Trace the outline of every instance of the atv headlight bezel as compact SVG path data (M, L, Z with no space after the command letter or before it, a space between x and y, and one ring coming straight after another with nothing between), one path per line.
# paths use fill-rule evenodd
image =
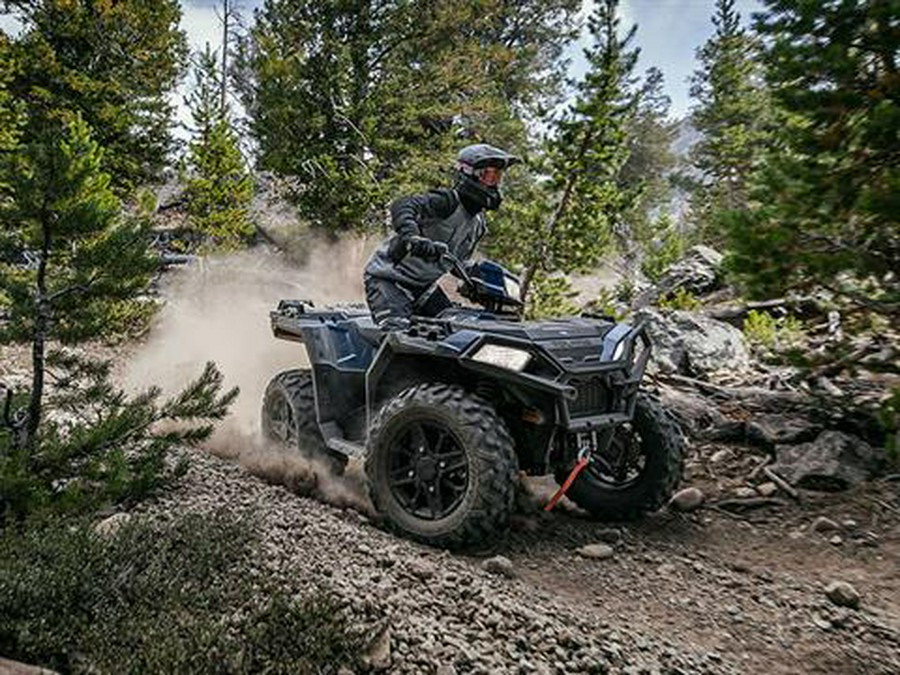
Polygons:
M492 343L483 343L471 356L472 360L478 362L518 372L522 372L532 359L532 354L526 350L514 347Z

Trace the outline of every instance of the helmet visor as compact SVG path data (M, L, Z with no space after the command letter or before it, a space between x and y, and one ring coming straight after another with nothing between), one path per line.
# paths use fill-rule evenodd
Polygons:
M495 166L488 166L476 170L475 173L478 178L480 183L489 187L498 187L502 181L503 169Z

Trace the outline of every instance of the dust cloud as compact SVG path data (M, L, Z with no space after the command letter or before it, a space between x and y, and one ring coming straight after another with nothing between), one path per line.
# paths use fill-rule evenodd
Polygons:
M247 470L269 482L282 484L300 494L314 495L335 504L370 511L360 470L351 463L344 477L330 476L324 466L315 465L288 448L275 447L261 438L260 411L263 394L270 378L282 370L309 365L303 345L273 338L268 316L282 298L312 300L317 306L363 301L362 269L377 240L345 239L336 242L320 242L312 246L303 266L290 265L284 257L270 249L261 248L225 256L204 259L169 276L164 285L165 304L144 343L136 351L124 370L125 387L139 390L155 384L168 393L174 393L200 374L206 361L214 361L224 375L225 387L240 386L240 394L227 418L219 426L206 446L211 453L240 462Z

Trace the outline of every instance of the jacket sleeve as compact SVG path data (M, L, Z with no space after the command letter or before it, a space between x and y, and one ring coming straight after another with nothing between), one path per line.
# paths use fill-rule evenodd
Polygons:
M425 219L438 218L445 218L451 215L457 207L458 198L454 191L442 189L398 199L391 205L390 210L393 228L400 239L407 239L413 236L421 236L420 222Z

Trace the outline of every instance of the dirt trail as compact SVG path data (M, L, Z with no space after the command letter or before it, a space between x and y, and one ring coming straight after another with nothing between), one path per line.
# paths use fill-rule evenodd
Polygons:
M900 673L900 524L895 514L873 503L873 498L900 508L893 484L870 484L865 491L824 498L809 507L792 506L739 520L706 510L687 516L663 512L631 524L602 524L583 519L573 512L517 514L510 538L479 556L454 554L421 546L383 532L373 520L351 508L339 508L260 481L235 463L200 455L182 486L157 502L140 506L139 512L172 514L186 511L227 509L253 514L261 524L260 564L266 574L332 590L346 601L359 622L377 632L387 630L389 649L378 654L385 671L400 673L775 673ZM852 582L863 598L859 610L837 608L824 595L824 585L836 579ZM846 525L840 547L828 542L831 535L811 532L811 519L824 514L838 521L856 520L857 526ZM616 553L607 560L586 560L576 552L583 544L610 541ZM510 576L490 574L483 560L498 553L511 559ZM877 516L878 543L862 535Z

